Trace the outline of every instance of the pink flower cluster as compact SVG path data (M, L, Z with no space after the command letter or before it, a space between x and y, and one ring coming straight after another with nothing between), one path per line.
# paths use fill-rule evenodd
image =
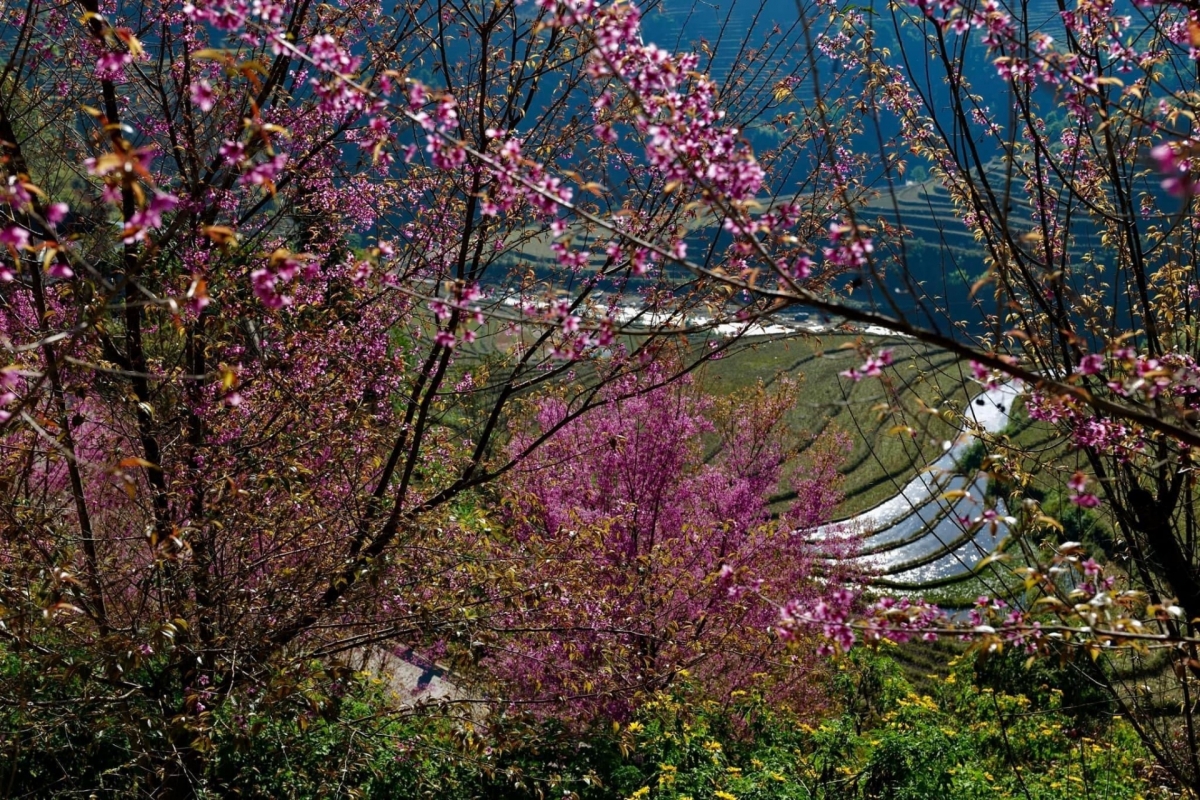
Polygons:
M163 224L163 214L176 208L179 202L175 196L156 190L147 204L133 213L125 225L122 238L125 244L132 244L145 239L148 230L161 228Z
M19 265L23 251L33 248L32 234L27 228L13 223L0 229L0 246L7 250L7 254L11 261L5 259L0 254L0 283L9 283L15 279L20 269ZM14 177L10 177L7 184L8 190L4 198L16 211L29 211L33 209L32 196L23 183ZM66 203L52 202L43 209L44 221L51 230L66 218L70 208ZM65 279L73 277L73 272L65 258L54 258L46 261L46 270L48 275L55 278Z
M5 283L13 281L15 277L22 250L28 246L30 238L29 232L21 226L11 225L0 229L0 244L7 248L13 261L12 265L7 261L0 261L0 282Z
M851 368L838 374L855 382L861 381L865 377L880 377L883 373L883 369L893 364L893 352L889 349L883 349L868 357L861 366Z
M589 63L589 72L596 81L616 80L630 92L639 110L633 123L645 141L647 161L665 182L702 186L706 199L737 203L755 197L766 175L736 128L720 126L725 114L716 107L716 88L710 79L696 72L700 59L694 54L674 55L654 45L642 43L639 11L631 4L614 4L597 11L589 4L560 4L561 19L588 22L597 45ZM594 104L597 134L602 140L612 141L615 136L604 112L611 106L611 96L604 92Z
M814 545L785 526L796 521L824 522L840 499L837 470L850 442L837 438L816 440L795 476L782 469L789 455L777 427L796 399L788 385L777 395L757 394L738 401L735 413L726 420L712 399L696 392L686 380L663 386L661 361L606 387L610 404L578 419L569 403L551 397L538 404L538 429L515 434L510 450L520 460L509 476L506 511L517 546L540 555L524 569L523 582L535 586L548 579L542 564L555 563L554 587L537 606L505 612L507 626L522 632L501 641L488 657L489 665L523 699L555 697L588 709L636 671L652 687L670 680L680 666L727 693L766 668L762 653L730 644L761 635L777 623L778 609L765 597L801 595L793 602L823 608L830 635L844 634L854 595L841 588L854 567L825 563L825 555L846 555L852 543ZM794 507L783 525L771 520L769 501L783 480L796 489ZM705 458L705 436L721 441L714 457ZM811 683L801 669L791 690L808 691ZM558 432L535 451L530 448L544 432ZM757 647L781 647L773 636Z
M231 32L235 31L240 32L252 42L258 39L253 32L261 29L273 30L282 22L286 8L285 3L274 0L216 0L212 2L205 0L195 0L184 4L183 11L185 16L194 21L207 23L220 31Z
M1161 183L1164 190L1175 196L1188 196L1194 193L1193 178L1191 172L1191 159L1183 155L1184 149L1183 145L1162 143L1151 149L1151 158L1159 172L1164 176Z
M1193 413L1200 409L1200 368L1190 355L1173 352L1155 358L1136 352L1133 348L1122 347L1105 354L1087 354L1080 359L1074 374L1083 377L1099 376L1106 379L1102 386L1116 399L1127 401L1167 400L1182 413ZM1101 416L1076 399L1034 391L1029 397L1027 408L1031 418L1056 424L1068 431L1076 444L1125 459L1146 450L1149 442L1140 427L1117 419Z
M860 269L867 266L874 249L873 241L865 233L863 229L843 224L835 221L829 226L829 247L824 248L822 252L825 260L828 264L841 268Z
M1024 580L1026 590L1038 599L1024 608L1012 608L1006 600L981 595L962 619L926 602L886 597L868 604L862 594L844 588L817 599L788 602L780 611L780 625L784 633L816 629L827 641L823 652L846 651L861 637L867 643L912 641L915 637L930 641L947 634L957 635L990 652L1009 646L1018 647L1029 653L1044 652L1052 642L1068 641L1077 646L1113 647L1129 643L1132 638L1152 634L1149 623L1177 619L1184 613L1178 606L1149 604L1146 593L1118 590L1116 576L1106 575L1103 566L1085 554L1080 542L1066 542L1056 546L1048 545L1049 557L1043 562L1015 570Z
M483 311L476 303L483 298L483 292L478 284L455 281L450 286L450 297L446 299L435 299L428 304L437 319L439 326L446 325L435 333L435 342L439 347L454 348L459 340L456 334L460 321L458 317L464 314L469 315L476 325L482 325L484 321ZM475 330L464 327L461 332L462 340L467 343L474 342L477 335Z
M885 597L869 604L864 603L862 594L843 587L813 602L789 601L780 610L779 627L784 636L800 630L816 629L826 640L818 649L822 655L831 655L837 650L845 652L853 647L859 633L868 644L876 644L882 641L904 642L919 638L925 641L934 641L938 635L936 629L945 625L946 614L936 606L921 600Z
M440 169L453 170L460 168L466 163L467 153L458 137L458 103L451 94L444 94L434 102L432 117L424 110L430 99L430 94L424 85L414 79L409 87L409 116L427 132L425 151L431 155L432 164Z
M1076 471L1068 481L1067 486L1072 492L1069 498L1071 502L1083 508L1090 509L1098 507L1100 503L1099 497L1088 491L1089 478L1082 471Z
M309 279L315 274L315 268L311 261L301 256L295 255L284 249L278 249L270 256L266 265L251 271L250 276L253 290L256 296L267 308L278 309L291 305L293 301L292 296L283 292L281 287L291 283L301 271Z
M18 400L17 391L20 387L21 379L15 367L10 366L0 369L0 424L7 422L13 413L5 408Z

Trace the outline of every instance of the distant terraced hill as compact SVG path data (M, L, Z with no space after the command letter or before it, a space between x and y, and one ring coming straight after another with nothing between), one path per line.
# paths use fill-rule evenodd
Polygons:
M956 212L950 194L938 179L908 183L893 190L883 192L867 204L862 213L865 221L881 218L907 229L915 240L933 245L983 253L983 248ZM1008 198L1013 211L1009 221L1015 237L1027 232L1036 232L1029 210L1029 199L1024 187L1025 180L1018 169L1014 169L1010 177L1006 163L996 159L987 165L986 182L998 199ZM1076 217L1069 226L1072 247L1079 249L1095 249L1101 246L1100 238L1090 222ZM1047 183L1051 192L1061 193L1063 188L1060 180L1053 178Z

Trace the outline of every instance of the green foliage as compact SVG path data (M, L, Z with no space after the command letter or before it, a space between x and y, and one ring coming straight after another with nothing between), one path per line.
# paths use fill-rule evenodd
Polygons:
M199 725L184 726L188 715L164 715L161 711L196 702L205 690L178 691L156 658L128 664L119 673L120 690L112 691L114 680L65 663L46 664L24 653L0 650L0 796L56 798L80 789L99 797L143 797L163 791L163 777L149 765L153 757L187 745L205 757L189 766L189 784L196 797L320 798L325 797L474 797L483 773L470 765L469 750L458 746L465 739L447 718L400 713L380 681L311 663L275 673L253 692L232 694L213 712L198 710ZM172 721L160 728L164 716Z
M336 797L395 798L561 797L576 800L777 800L894 800L1091 797L1130 800L1170 795L1151 787L1138 771L1148 757L1129 725L1106 717L1103 703L1087 708L1088 724L1082 724L1071 677L1053 666L1037 665L1027 672L1020 658L960 659L922 695L914 690L895 659L860 649L838 663L832 689L843 711L827 720L806 719L756 693L736 691L723 698L707 697L686 675L669 690L642 699L631 722L598 726L585 734L546 720L534 720L496 711L487 719L429 711L401 711L380 680L308 664L274 677L257 693L229 698L198 733L209 758L194 783L201 797L317 798ZM64 698L81 696L90 676L58 672L40 676L18 655L0 650L0 676L7 691L18 686L33 703L0 706L0 754L6 791L13 796L54 797L65 789L86 787L98 797L135 797L156 792L157 778L129 759L148 742L132 742L138 717L151 703L143 697L129 697L125 704L63 705ZM152 678L152 663L128 675L130 683ZM157 735L165 747L169 731Z
M1049 708L1056 704L1060 711L1080 725L1093 729L1106 723L1115 709L1110 695L1102 688L1105 684L1100 665L1086 658L1067 660L1057 663L1044 659L1030 661L1018 650L1007 650L1000 654L980 655L974 662L974 676L976 685L1002 693L1026 696L1035 708Z
M0 788L4 796L59 797L69 790L86 787L101 796L124 796L136 794L147 780L139 768L137 752L161 750L168 741L169 732L138 724L142 716L135 704L114 702L105 690L109 676L93 674L92 665L85 661L78 665L70 655L47 663L31 653L0 648ZM135 683L151 677L150 670L132 665L128 671L121 669L123 682Z
M969 659L957 664L932 695L913 692L892 658L870 653L843 660L837 687L848 704L846 713L813 726L747 695L724 703L698 702L679 694L648 702L632 727L640 762L640 786L631 772L624 772L608 797L684 798L860 798L864 800L926 800L930 798L1069 798L1085 796L1134 799L1153 795L1150 788L1136 773L1139 758L1146 758L1132 729L1118 721L1096 736L1083 736L1062 705L1062 692L1046 689L1046 703L1038 706L1025 697L973 685L974 664Z
M293 799L328 797L431 797L454 796L472 776L456 759L439 758L438 740L451 740L450 732L427 720L396 713L379 686L361 675L342 682L346 692L324 715L297 707L288 714L246 713L234 704L225 704L212 732L214 752L206 782L209 795Z
M855 733L861 733L864 727L874 727L886 710L893 707L913 689L905 679L901 665L894 659L880 657L869 651L860 649L849 652L835 677L834 684L845 717L854 723Z
M1079 541L1088 544L1095 552L1098 559L1102 552L1105 558L1112 559L1118 555L1117 548L1111 529L1103 523L1096 513L1070 502L1068 493L1060 488L1055 488L1046 494L1042 504L1043 511L1058 520L1063 527L1060 536L1060 541Z
M987 455L987 446L981 439L974 439L957 461L955 467L957 472L969 476L974 475L982 469Z

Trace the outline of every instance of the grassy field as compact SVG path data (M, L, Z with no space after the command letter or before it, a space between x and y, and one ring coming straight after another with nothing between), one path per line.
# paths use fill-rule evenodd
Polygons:
M884 381L867 379L856 383L838 374L863 361L854 346L865 338L858 334L838 333L781 340L748 341L727 357L712 362L699 374L702 387L714 393L735 391L760 381L769 384L783 374L801 380L799 400L788 421L801 437L829 429L841 429L855 442L844 467L846 497L839 516L852 516L892 496L925 465L941 454L944 444L956 431L941 415L927 411L959 409L978 390L951 356L907 339L867 337L877 345L891 348L896 362Z

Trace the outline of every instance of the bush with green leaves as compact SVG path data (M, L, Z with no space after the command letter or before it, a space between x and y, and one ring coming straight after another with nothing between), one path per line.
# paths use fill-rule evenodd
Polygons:
M1060 799L1082 797L1133 800L1178 796L1153 784L1144 767L1150 760L1130 725L1095 708L1084 726L1054 678L1034 671L1022 679L1019 664L993 659L980 666L965 656L918 694L895 658L862 650L839 660L833 690L841 711L823 720L806 719L772 701L768 692L735 691L716 698L686 675L668 689L640 698L630 722L597 724L585 732L543 717L467 714L450 707L404 710L378 677L308 662L270 676L256 692L228 696L215 713L203 711L204 730L155 731L143 723L143 741L130 741L139 711L135 704L114 704L102 691L112 677L93 675L0 650L0 673L23 694L0 709L0 784L8 797L60 797L72 791L102 798L153 794L163 777L137 763L137 753L152 747L169 749L183 731L208 755L206 774L193 777L203 796L261 798L406 798L559 797L571 800L797 800ZM153 678L153 663L144 663L120 679L130 683ZM1036 700L1009 687L1031 686ZM92 708L77 704L77 697L93 697ZM989 687L976 684L977 675L987 676Z
M628 731L631 752L640 755L637 766L614 776L611 797L633 797L651 800L790 798L897 800L1020 798L1031 800L1084 797L1139 799L1176 794L1153 786L1142 771L1148 757L1131 727L1117 718L1086 736L1062 702L1062 690L1046 687L1044 703L1034 703L1026 696L975 685L973 660L965 657L937 682L934 694L917 694L894 660L885 655L858 652L840 662L838 685L846 711L813 727L749 694L718 701L688 696L686 688L646 703Z
M0 796L58 798L77 793L85 797L129 797L161 794L165 776L152 767L159 759L144 756L166 754L183 743L208 754L206 774L191 776L200 797L318 798L323 797L475 797L484 771L471 764L468 730L447 714L401 712L380 679L313 662L296 664L265 677L254 691L229 693L213 713L203 703L223 687L210 686L164 691L167 702L197 706L201 727L176 723L159 729L151 702L134 688L168 678L154 658L117 665L107 674L95 674L67 659L46 659L0 647L0 675L7 690L16 693L0 704Z

